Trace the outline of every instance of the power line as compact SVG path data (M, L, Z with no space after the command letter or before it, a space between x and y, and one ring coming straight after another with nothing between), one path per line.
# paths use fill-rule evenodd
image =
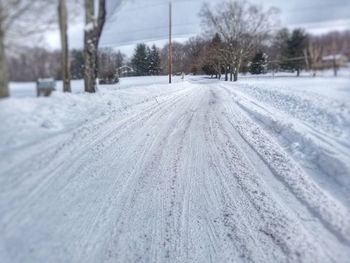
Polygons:
M166 40L168 37L168 35L164 35L166 34L157 36L154 37L144 38L141 40L127 40L118 42L110 43L101 43L101 46L104 47L109 47L111 46L118 47L130 45L133 45L141 41L144 42L149 42L153 41ZM172 37L175 38L186 38L197 35L195 33L191 34L172 34Z
M167 26L163 25L165 26L152 27L134 30L122 31L118 31L112 33L117 34L136 33L151 31L162 29L167 29ZM181 23L173 24L173 27L177 27L199 25L197 22L190 22L188 23ZM340 23L335 24L337 25L344 26L350 25L350 21L344 21ZM308 27L318 27L321 26L316 24L316 23L310 23L309 22ZM273 29L277 29L282 27L273 27ZM322 23L324 23L323 21ZM293 26L292 24L291 26Z
M166 29L169 27L165 25L163 26L151 27L147 28L134 30L122 31L118 32L118 31L112 33L117 34L135 33L136 33L152 31L162 29ZM189 23L179 23L171 25L174 27L188 26L197 25L197 23L195 22L191 22Z

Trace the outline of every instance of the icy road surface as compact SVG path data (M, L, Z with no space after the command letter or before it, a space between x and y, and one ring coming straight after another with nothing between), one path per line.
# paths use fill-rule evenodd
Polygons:
M237 84L197 79L168 85L150 85L101 90L98 94L56 95L49 99L19 98L0 102L1 129L0 190L0 262L237 262L350 262L350 245L349 104L333 98L286 87L274 80L251 81L243 80Z

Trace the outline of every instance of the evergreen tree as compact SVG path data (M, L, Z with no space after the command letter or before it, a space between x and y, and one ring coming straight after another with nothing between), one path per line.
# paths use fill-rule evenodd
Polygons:
M159 75L160 73L160 56L158 48L157 48L154 44L150 50L149 48L148 64L149 62L149 74L154 75Z
M307 44L307 34L301 29L295 29L287 41L286 49L282 51L283 62L282 60L281 67L284 69L292 70L296 70L297 72L297 76L301 75L300 74L301 69L305 66L305 61L303 51L306 48Z
M142 44L138 44L135 49L135 52L131 61L132 64L134 68L135 72L136 75L139 76L147 75L149 70L149 58L147 50L147 46L145 44L141 43Z
M145 75L150 75L151 73L151 50L148 45L147 47L146 45L146 52L147 56L146 65L146 70Z
M73 79L82 79L84 76L84 51L82 50L73 49L71 52L71 59L72 57L71 63L71 67L70 65L71 71L71 75Z
M267 62L267 58L266 54L262 52L257 52L251 62L249 69L249 72L252 74L261 74L265 72Z

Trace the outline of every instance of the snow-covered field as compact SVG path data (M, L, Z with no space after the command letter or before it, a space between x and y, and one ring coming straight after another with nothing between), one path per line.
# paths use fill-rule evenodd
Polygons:
M166 85L167 77L126 78L117 86L102 86L97 94L81 93L82 81L73 82L73 94L54 93L50 98L35 98L34 84L13 83L10 88L13 98L0 101L0 262L350 262L350 79L347 75L336 78L325 76L315 78L303 77L257 77L246 76L235 84L201 77L189 77L183 82L176 76L172 85Z

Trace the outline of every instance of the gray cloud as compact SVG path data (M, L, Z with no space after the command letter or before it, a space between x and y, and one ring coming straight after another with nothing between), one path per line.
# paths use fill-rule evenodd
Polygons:
M166 39L168 32L168 1L162 0L107 0L108 17L102 37L101 42L101 46L107 46L118 47L137 43L143 41L157 41ZM321 33L328 30L345 29L350 29L350 0L292 0L288 1L274 0L250 0L257 4L261 4L266 8L274 6L281 10L281 26L285 26L294 27L301 26L314 33ZM198 16L199 11L205 0L172 0L173 4L173 31L175 37L182 38L201 33L200 20ZM83 31L83 24L77 24L70 27L71 47L82 47ZM49 43L55 48L59 46L58 33L48 35ZM223 0L210 0L210 5L218 5Z
M144 40L157 40L167 37L168 13L168 1L150 0L146 2L142 0L125 1L123 6L113 15L113 19L110 19L103 34L102 45L123 45ZM312 0L306 1L302 0L284 1L271 0L267 1L263 1L263 6L268 7L273 6L278 7L281 11L282 26L302 25L306 27L310 24L310 29L315 28L315 23L322 23L321 27L324 28L326 22L331 25L332 21L341 20L348 20L341 23L341 25L350 27L349 13L350 9L350 1L346 0ZM173 0L173 9L174 13L173 17L174 31L174 35L180 37L192 35L200 33L200 22L198 17L198 13L204 1L202 0ZM213 5L220 3L222 0L213 0L209 2ZM261 4L262 1L255 0L256 4Z

